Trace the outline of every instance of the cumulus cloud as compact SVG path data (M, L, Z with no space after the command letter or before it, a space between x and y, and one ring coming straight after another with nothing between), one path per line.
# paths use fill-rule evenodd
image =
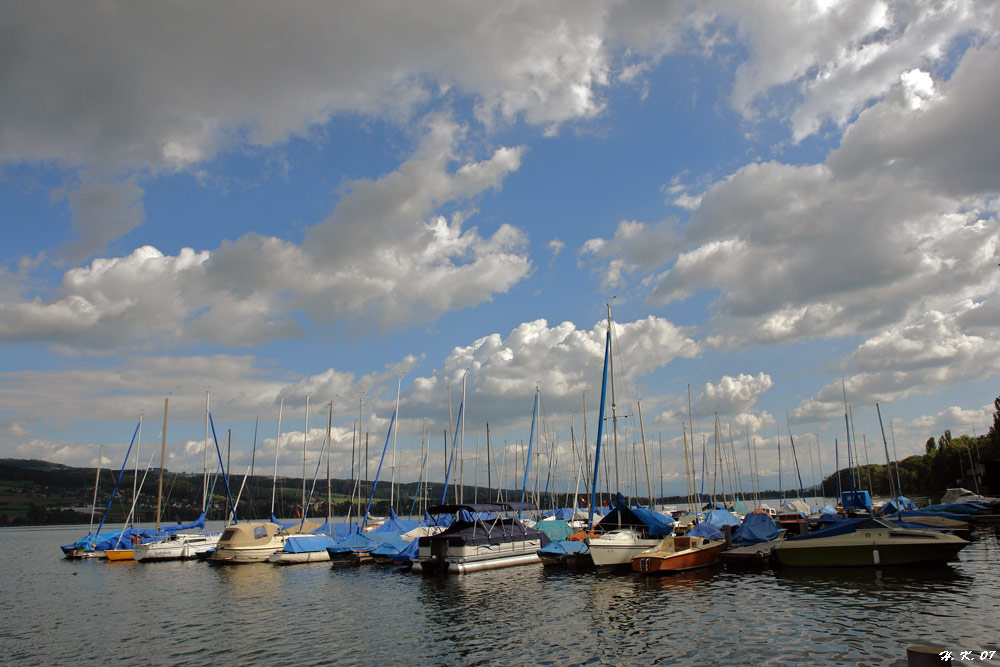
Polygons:
M457 211L449 221L433 212L444 204L462 204L485 190L499 188L504 177L519 168L521 148L499 148L488 159L451 166L462 127L443 117L429 119L426 134L411 160L378 179L351 182L329 217L308 230L305 244L250 233L215 250L196 252L186 247L172 258L147 245L124 257L95 259L90 266L67 271L56 294L29 300L12 299L0 304L0 339L69 342L96 348L124 345L190 345L200 340L245 346L302 335L296 312L318 322L348 321L344 328L364 331L432 320L443 313L475 305L508 290L530 272L525 233L512 225L501 224L491 236L482 236L476 227L464 228L465 214Z
M844 381L850 401L864 404L900 401L914 394L929 394L958 383L980 380L1000 372L1000 362L993 353L1000 326L994 325L987 336L963 331L961 316L932 311L910 324L880 333L866 340L842 362L843 369L850 374ZM838 380L828 384L813 397L804 401L795 411L796 420L821 421L843 413L843 396L841 384Z
M863 113L845 134L843 142L823 164L798 166L774 162L749 164L708 189L684 232L686 249L678 255L666 251L648 261L669 267L646 277L654 284L649 299L658 306L685 299L700 291L718 292L711 327L733 341L780 343L810 338L875 332L894 326L904 326L927 311L956 312L964 302L980 303L991 299L1000 285L994 268L1000 251L1000 234L994 201L1000 186L991 111L996 105L996 49L971 49L952 77L916 108L906 101L910 84L896 82L901 96L891 96ZM634 225L634 245L656 247L660 237ZM605 257L610 275L631 256L618 249ZM585 253L611 248L611 241L589 240ZM949 145L946 149L937 131L942 130Z
M824 121L843 128L873 100L883 97L898 84L900 77L927 63L948 63L953 42L965 37L992 31L994 8L988 3L968 2L938 3L927 2L897 3L857 1L833 3L815 1L755 3L752 8L731 6L720 11L735 21L735 27L752 54L737 69L731 97L732 105L747 117L771 113L776 107L791 106L789 119L793 140L797 142L821 130ZM789 103L785 97L788 88L799 98ZM789 50L791 42L798 46Z
M558 3L541 7L528 5L498 9L446 1L407 7L379 1L351 7L306 2L287 12L265 2L174 5L120 2L105 3L99 11L71 2L13 8L7 14L0 53L2 96L8 102L0 126L0 162L58 159L66 164L161 169L187 168L243 141L266 146L306 133L338 113L353 112L407 119L415 106L451 86L475 98L483 118L515 119L546 126L596 114L602 108L598 90L607 83L609 64L601 35L605 19L599 3Z
M589 262L595 265L595 272L600 276L601 286L605 289L620 287L627 283L629 277L640 271L648 271L657 266L679 247L679 239L674 229L676 221L668 220L649 225L643 222L623 220L619 222L612 239L593 238L586 241L577 253L581 264Z
M583 392L590 392L590 406L596 405L602 375L607 324L601 321L589 329L581 329L569 321L551 327L544 319L520 324L505 337L497 333L482 337L469 345L456 347L448 356L442 368L430 375L415 379L413 384L424 393L424 400L438 400L433 395L444 396L448 384L459 388L467 371L468 375L467 389L471 412L508 423L530 417L531 403L536 387L540 389L546 405L553 414L568 415L580 410ZM690 332L661 318L651 316L637 321L614 324L615 366L621 391L626 391L628 382L649 374L676 358L694 358L701 352L702 344L691 337Z
M106 183L85 183L80 188L68 193L67 198L73 214L73 226L78 238L65 246L62 251L70 262L77 262L104 250L108 243L120 237L140 225L144 220L143 190L137 183L135 175L121 181Z

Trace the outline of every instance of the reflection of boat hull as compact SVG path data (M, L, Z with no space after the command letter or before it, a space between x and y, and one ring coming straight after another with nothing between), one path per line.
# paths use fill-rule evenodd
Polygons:
M969 542L953 535L922 530L894 530L890 528L859 528L854 532L810 539L787 540L775 547L774 553L782 566L853 567L891 565L906 565L922 563L945 562L952 560Z
M654 548L643 551L631 559L631 566L633 571L645 574L685 571L709 566L719 562L721 553L725 546L725 542L718 540L711 541L701 537L667 537Z

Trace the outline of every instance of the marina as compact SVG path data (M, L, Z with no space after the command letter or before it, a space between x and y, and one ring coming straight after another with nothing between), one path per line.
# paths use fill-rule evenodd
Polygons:
M731 570L722 565L657 577L545 568L540 564L454 576L419 576L400 568L359 567L333 570L327 562L285 568L265 563L209 566L194 560L147 563L61 558L51 550L80 529L74 527L0 529L0 545L7 556L1 602L20 611L0 618L6 661L25 665L103 662L111 649L117 661L168 664L387 664L417 660L430 664L616 664L906 665L906 646L931 643L954 650L997 650L995 602L999 556L996 529L986 527L953 563L932 567Z

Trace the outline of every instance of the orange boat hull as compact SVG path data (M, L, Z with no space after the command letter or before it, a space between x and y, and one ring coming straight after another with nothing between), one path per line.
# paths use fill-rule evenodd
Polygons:
M657 555L639 555L632 559L632 570L644 574L684 571L712 565L721 561L721 553L725 547L725 543L720 543L715 545L695 550L687 550L672 554L668 553Z

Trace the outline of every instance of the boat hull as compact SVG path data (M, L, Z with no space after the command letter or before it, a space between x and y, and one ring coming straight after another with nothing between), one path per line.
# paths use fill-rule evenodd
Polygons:
M191 559L197 558L201 554L215 548L220 535L193 535L177 534L166 539L146 544L137 545L133 550L135 560L142 562Z
M540 563L540 559L537 552L543 545L541 539L532 539L485 545L462 546L450 545L443 541L434 543L429 546L420 545L420 554L412 566L414 572L429 574L438 573L464 574L479 571Z
M928 531L904 531L860 529L855 533L812 539L786 541L775 548L774 553L781 566L802 567L865 567L949 562L970 542L953 535Z
M270 555L267 560L272 563L285 565L315 562L330 562L330 555L325 549L321 551L316 551L293 553L281 551L276 552Z
M105 551L105 557L110 561L134 561L134 549L114 549Z
M590 538L586 540L594 567L600 570L627 569L631 567L632 559L643 551L653 548L660 543L661 538L647 538L637 536L630 531L614 531L602 537Z
M645 551L634 557L631 561L632 570L644 574L652 574L685 571L710 566L720 562L721 553L725 547L725 541L710 541L696 544L690 547L684 546L691 543L691 538L678 537L665 539L657 548ZM665 544L676 540L677 546Z

